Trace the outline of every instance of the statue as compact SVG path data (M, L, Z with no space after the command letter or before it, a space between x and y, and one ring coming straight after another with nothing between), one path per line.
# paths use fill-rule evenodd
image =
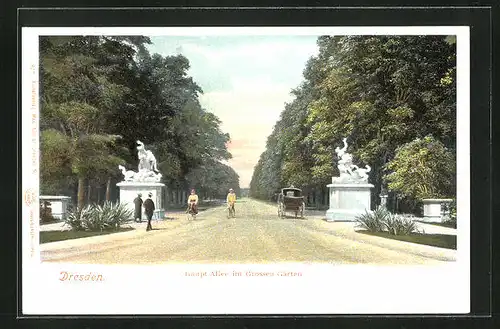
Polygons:
M368 182L368 175L367 173L371 171L371 167L367 165L365 168L361 168L356 165L352 164L352 155L346 152L348 146L347 142L347 138L343 138L344 147L342 149L338 147L335 148L335 151L339 159L337 166L340 174L339 177L334 177L332 182L341 183L359 183Z
M144 169L149 171L152 170L156 172L158 172L157 166L156 159L152 152L150 150L146 150L144 144L140 141L139 140L136 142L138 146L137 146L139 161L139 171L144 170Z
M137 142L138 158L139 156L138 172L130 171L132 170L127 171L122 165L118 166L124 176L124 180L130 182L160 182L162 175L157 168L157 162L155 157L151 151L145 149L144 143L138 140Z
M127 171L125 167L120 165L118 167L120 171L121 171L124 176L124 181L133 181L136 174L136 173L130 170Z
M367 182L369 177L368 174L371 170L371 167L368 165L365 166L365 168L361 168L355 165L352 166L356 169L355 170L353 173L353 175L357 177L360 180L366 181Z

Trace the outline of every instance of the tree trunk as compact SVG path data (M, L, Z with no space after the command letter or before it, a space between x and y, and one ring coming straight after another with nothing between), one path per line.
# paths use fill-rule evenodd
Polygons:
M78 203L77 201L78 206L78 209L80 209L84 206L85 200L85 188L84 183L85 185L85 180L83 177L79 177L78 180L78 190L77 197Z
M91 202L91 184L89 181L88 185L87 196L87 204L90 204Z
M110 201L111 199L111 178L108 178L106 186L106 193L105 197L106 201Z

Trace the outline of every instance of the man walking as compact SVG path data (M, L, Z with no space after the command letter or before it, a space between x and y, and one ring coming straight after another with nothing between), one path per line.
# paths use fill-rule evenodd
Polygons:
M235 194L233 189L231 187L230 189L226 199L228 208L228 218L231 217L235 217L235 210L236 194Z
M134 216L134 220L137 222L141 222L142 220L142 204L143 206L142 194L140 193L138 193L137 197L133 200L135 207Z
M144 202L143 206L144 206L148 222L147 226L146 231L148 231L152 230L151 222L155 207L153 200L151 199L152 197L152 193L150 193L149 192L148 197Z

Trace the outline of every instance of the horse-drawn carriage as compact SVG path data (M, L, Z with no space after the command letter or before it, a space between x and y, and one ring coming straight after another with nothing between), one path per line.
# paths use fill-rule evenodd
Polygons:
M285 217L286 212L293 212L296 218L299 213L301 218L304 217L305 204L301 189L291 187L287 188L283 188L277 198L278 208L278 217Z

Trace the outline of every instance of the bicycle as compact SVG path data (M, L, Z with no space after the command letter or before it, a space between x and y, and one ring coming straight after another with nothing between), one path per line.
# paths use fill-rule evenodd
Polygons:
M197 213L194 208L195 205L194 202L191 202L188 207L188 210L186 211L188 215L188 220L195 220L196 218Z

